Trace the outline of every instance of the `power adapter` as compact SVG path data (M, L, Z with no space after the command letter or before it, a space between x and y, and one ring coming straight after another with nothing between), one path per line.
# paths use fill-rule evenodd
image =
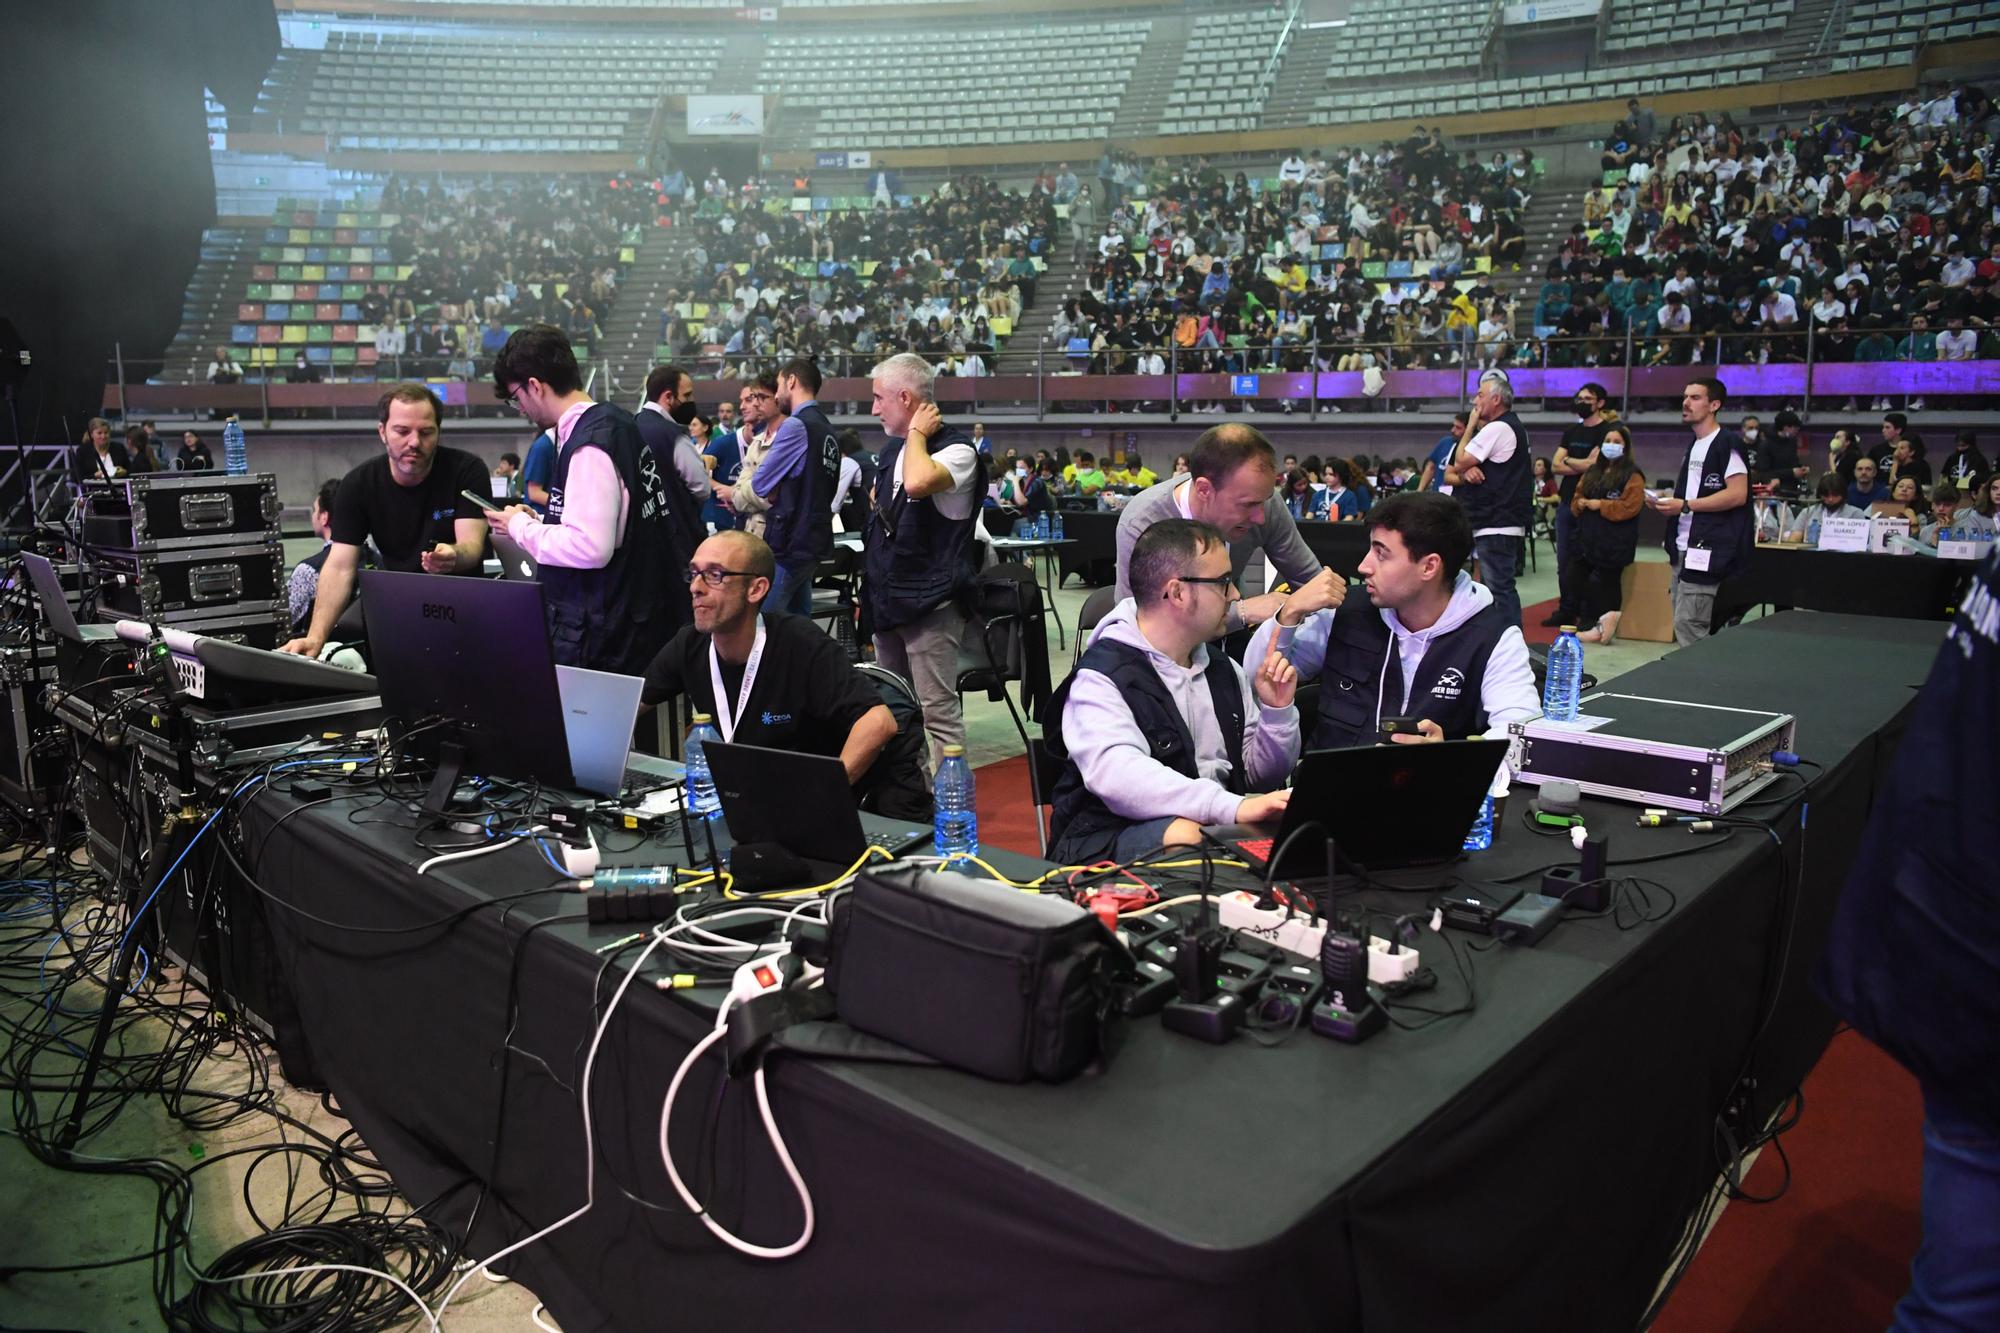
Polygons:
M1548 934L1563 915L1565 906L1561 899L1537 893L1524 895L1496 919L1493 931L1496 938L1507 943L1530 947Z

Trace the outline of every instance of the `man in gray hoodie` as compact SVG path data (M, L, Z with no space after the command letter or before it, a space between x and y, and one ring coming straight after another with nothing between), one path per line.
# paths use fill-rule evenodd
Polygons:
M1378 744L1384 716L1415 717L1417 733L1399 731L1388 738L1403 743L1505 735L1509 723L1538 716L1540 708L1527 648L1518 624L1496 608L1492 592L1461 571L1473 542L1471 523L1455 499L1433 493L1404 491L1380 501L1367 515L1371 548L1359 567L1368 599L1329 599L1324 582L1301 587L1251 640L1245 660L1262 661L1274 648L1292 661L1301 679L1320 679L1319 714L1311 749Z
M1283 785L1299 753L1299 722L1294 700L1297 674L1278 652L1259 658L1254 677L1209 643L1221 634L1228 609L1237 599L1227 542L1216 527L1175 517L1150 525L1129 552L1131 599L1120 603L1101 625L1074 673L1057 691L1051 705L1060 722L1057 753L1066 763L1053 793L1052 856L1061 863L1127 862L1163 845L1194 845L1203 825L1272 822L1282 814L1291 793Z
M1231 572L1239 581L1254 554L1263 550L1277 576L1299 587L1319 573L1322 565L1303 539L1278 489L1277 455L1269 441L1253 427L1232 422L1207 429L1189 454L1189 474L1170 477L1134 496L1122 510L1116 531L1117 594L1121 601L1133 595L1128 569L1134 546L1149 526L1172 517L1209 524L1221 531L1228 545ZM1262 623L1275 612L1283 596L1271 592L1230 602L1226 608L1225 632Z

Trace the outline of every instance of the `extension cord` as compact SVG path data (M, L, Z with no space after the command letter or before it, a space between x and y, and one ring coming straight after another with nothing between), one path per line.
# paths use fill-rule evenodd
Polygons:
M559 836L557 840L565 873L571 877L581 879L590 877L598 869L600 861L600 851L592 833L585 828L585 845L578 846Z
M1238 890L1216 898L1221 925L1317 962L1325 932L1325 925L1281 907L1260 908L1253 893ZM1371 935L1368 940L1369 981L1383 986L1401 983L1414 975L1422 964L1418 951L1409 947L1392 953L1389 940Z

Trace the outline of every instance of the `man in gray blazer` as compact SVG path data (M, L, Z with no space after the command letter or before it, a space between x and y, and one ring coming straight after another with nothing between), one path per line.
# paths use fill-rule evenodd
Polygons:
M1278 577L1297 587L1319 574L1322 565L1304 541L1277 490L1277 457L1271 443L1254 427L1233 423L1214 426L1201 436L1189 454L1189 473L1164 480L1133 497L1122 511L1116 531L1117 589L1120 601L1130 597L1129 566L1132 549L1145 529L1164 518L1182 518L1207 523L1221 530L1229 543L1233 576L1239 581L1252 556L1262 550ZM1231 603L1226 630L1256 625L1274 615L1284 599L1279 593L1264 593Z

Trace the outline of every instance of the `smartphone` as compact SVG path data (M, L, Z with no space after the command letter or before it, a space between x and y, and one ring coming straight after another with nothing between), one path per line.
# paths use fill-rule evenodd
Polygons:
M491 498L480 495L468 489L460 491L462 496L476 503L485 511L495 513L500 512L503 506L495 503Z
M1421 735L1417 717L1413 716L1388 716L1380 719L1380 728L1384 735L1394 735L1398 734Z

